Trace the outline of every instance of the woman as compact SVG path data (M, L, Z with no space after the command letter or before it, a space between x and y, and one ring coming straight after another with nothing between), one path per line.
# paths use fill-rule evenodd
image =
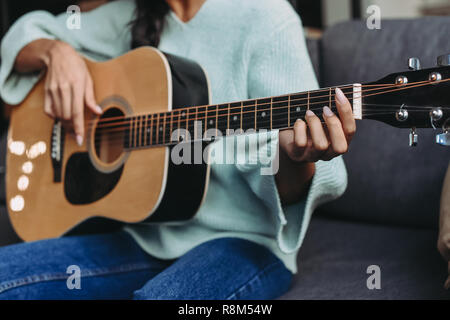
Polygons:
M342 194L346 186L346 172L340 155L346 152L355 128L351 105L338 89L336 95L340 120L328 107L324 108L325 127L313 112L308 111L305 121L299 119L293 129L274 134L272 143L279 143L280 168L276 176L262 176L258 165L213 165L209 189L204 203L195 218L181 226L139 224L126 226L122 232L105 235L66 237L0 248L0 298L75 298L98 299L104 298L165 299L270 299L278 297L287 291L296 268L296 256L306 231L311 214L317 205ZM110 59L142 45L157 46L163 51L197 61L206 69L210 77L213 104L315 89L317 84L307 52L300 19L285 0L168 0L148 1L116 0L81 15L81 30L66 29L66 15L53 16L45 12L33 12L21 18L3 39L0 90L3 99L10 104L19 104L37 81L42 70L47 70L46 83L45 111L49 116L73 121L77 142L82 144L84 138L83 107L99 113L92 81L84 62L78 53L96 60ZM68 290L66 269L72 265L79 267L82 276L80 290Z

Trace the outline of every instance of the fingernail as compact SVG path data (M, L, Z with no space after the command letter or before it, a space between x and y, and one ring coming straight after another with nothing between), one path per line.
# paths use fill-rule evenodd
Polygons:
M323 113L326 117L330 117L334 116L334 114L328 106L324 106L323 109Z
M97 105L95 108L96 112L100 114L102 114L103 113L103 109L99 106Z
M306 115L306 116L311 117L311 116L315 116L314 112L310 110L307 110Z
M78 145L81 146L83 145L83 137L80 135L76 135L76 140Z
M336 98L340 104L345 104L346 102L346 97L340 88L336 88L335 90L336 96Z

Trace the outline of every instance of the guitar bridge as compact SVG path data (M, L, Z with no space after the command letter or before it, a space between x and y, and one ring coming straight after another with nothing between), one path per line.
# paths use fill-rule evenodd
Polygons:
M65 131L63 125L62 127L61 121L55 121L52 129L51 144L51 155L53 170L53 181L56 183L60 183L62 180L62 161L64 153L64 143Z

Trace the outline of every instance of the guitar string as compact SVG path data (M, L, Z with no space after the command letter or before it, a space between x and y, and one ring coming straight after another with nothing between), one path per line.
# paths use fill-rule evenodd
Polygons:
M169 142L172 142L171 135L166 133L164 136L160 136L158 139L152 138L151 144L148 145L149 139L143 137L141 133L133 134L136 146L131 147L133 148L159 146L170 144ZM115 132L107 138L108 143L116 144L120 144L127 148L129 148L125 146L130 143L130 139L126 137L117 137L117 135L124 133L123 132ZM276 119L271 122L275 130L283 130L292 128L292 126L287 127L279 126L279 123L286 124L286 118L281 119ZM268 124L270 124L270 120L265 120L263 121L258 121L261 127L270 131ZM377 115L392 114L392 112L378 112L374 113L369 112L367 113L363 113L363 116ZM95 143L104 138L103 137L99 137L100 139L95 138ZM190 135L194 129L193 127L188 129ZM143 140L147 142L147 144L143 145L142 144ZM412 112L423 112L421 111L413 110ZM139 146L137 141L141 141L140 146ZM321 120L321 123L325 124L325 121ZM215 128L211 130L221 130ZM176 142L180 142L179 140L175 140ZM189 140L190 143L194 140ZM129 142L126 145L125 142Z
M150 142L152 145L154 141L157 145L161 144L159 142L160 140L162 144L165 144L166 137L170 139L170 131L169 133L169 137L167 137L167 133L164 134L160 136L158 131L156 133L154 129L153 132L156 136L157 137L150 137L152 138L148 140L146 136L142 137L142 131L138 130L134 130L136 131L131 134L135 139L138 138L142 145L142 141L149 142ZM365 116L374 115L391 114L393 112L392 111L385 113L381 112L377 109L375 114L372 110L372 113L368 112L369 110L363 112L364 117ZM259 120L258 123L261 126L265 126L267 123L271 124L269 120L262 121L264 120ZM190 126L186 129L187 128L183 128L181 129L185 129L189 131L189 132L195 128ZM280 119L276 119L276 121L282 121L284 124L286 119L285 118L281 120ZM411 110L410 111L419 112L422 110ZM276 114L279 115L284 116L287 114L285 113L283 114ZM120 138L120 142L123 142L124 138ZM114 139L110 139L111 142L114 143ZM135 145L138 142L136 141L135 141ZM253 123L252 119L250 123ZM291 126L287 127L285 128L290 128ZM215 128L214 128L214 130L219 130ZM102 139L102 136L98 138ZM283 129L281 128L275 128L278 129ZM273 127L273 123L272 121L272 125ZM266 128L269 129L269 127ZM157 138L159 139L154 139Z
M367 108L361 113L365 116L376 115L388 114L392 114L394 111L398 111L401 106L395 106L385 105L392 108L388 109L374 108ZM113 128L106 130L98 130L99 133L106 133L110 134L119 133L123 133L127 130L123 130L120 128ZM272 117L284 117L280 119L275 119L278 121L282 121L286 122L286 117L289 113L288 111L281 113L276 113L272 114ZM431 110L431 107L425 108L427 107L413 109L409 109L408 105L408 112L426 112ZM146 131L157 128L155 126L150 126L145 129L141 126L140 128L132 128L133 131ZM222 124L226 123L229 119L222 119L227 116L225 115L217 119L218 128ZM243 124L254 123L253 119L242 121ZM266 122L263 121L271 121L261 118L258 120L258 124L262 124ZM188 124L189 129L194 128L195 124L191 122ZM216 130L215 122L208 128ZM322 106L318 108L313 108L310 110L322 110ZM186 129L185 125L183 127L174 129ZM440 109L450 109L443 107ZM331 110L336 109L334 106ZM242 119L238 119L235 121L239 121ZM366 103L362 105L367 106ZM294 104L292 107L296 107ZM208 127L206 125L206 130ZM197 120L200 121L200 119Z
M174 116L167 117L158 117L158 119L153 119L145 116L138 120L133 122L127 121L117 122L106 125L105 124L97 126L97 129L105 131L108 131L103 128L112 128L111 130L123 130L122 124L125 125L125 130L130 127L134 127L138 126L142 128L144 124L147 129L150 121L150 128L154 127L153 122L157 121L159 126L160 122L163 125L171 125L175 123L187 122L191 122L193 120L203 120L217 118L220 116L218 114L219 110L214 111L200 112L205 114L213 112L215 113L215 115L203 117L198 118L198 114L195 118L189 119L191 117L179 117L182 115L175 116L175 117L180 119L174 120ZM270 105L269 109L262 109L237 112L238 113L231 113L221 114L220 117L241 115L249 113L258 112L270 111L292 107L296 108L304 106L319 105L323 106L326 103L321 101L322 102L310 102L309 104L297 105L289 105L278 107L273 107L271 103L261 104L260 106L266 105L264 106ZM390 92L398 91L400 90L391 90L384 92L379 92L370 96L382 94ZM413 86L410 86L406 88L399 88L402 89L407 89L417 87L417 85ZM336 102L336 100L330 100L326 101L327 103ZM362 95L361 98L369 96L367 95ZM349 98L349 102L353 100L353 98ZM167 118L171 118L171 121L167 121ZM316 110L318 109L308 108L312 110ZM228 111L224 109L219 111ZM279 103L286 103L284 102L276 102Z
M183 111L196 110L195 114L199 114L215 112L215 110L207 110L198 112L198 109L202 108L206 109L211 107L215 107L216 109L220 106L225 106L225 108L220 111L226 111L230 110L241 109L242 104L248 101L255 101L253 100L247 100L240 102L233 102L224 104L214 105L207 105L203 106L191 107L182 108L165 112L168 113L177 112L182 113ZM289 101L300 101L314 99L327 98L331 95L315 96L311 96L308 98L301 98L279 101L274 101L272 100L281 97L290 97L286 95L281 96L255 99L258 100L271 100L273 101L259 104L257 106L268 105L275 103L285 103ZM381 90L385 89L389 89L393 87L401 87L430 82L430 79L425 81L414 82L407 84L381 84L376 86L383 86L382 88L378 88L365 90L362 90L362 87L370 86L374 86L376 85L363 85L362 84L360 94L371 91ZM123 116L111 117L107 118L98 120L91 120L87 121L95 124L105 122L110 122L115 119L122 120L127 118ZM332 89L338 87L331 87L325 90L311 91L310 94L327 91L328 93ZM166 115L158 118L165 119L169 118L174 116ZM349 87L352 91L348 92L344 92L344 94L352 94L353 90L353 86ZM295 93L290 95L291 96L299 95L303 95L307 93ZM257 105L254 104L242 106L244 107L254 107ZM230 104L239 104L239 106L231 107ZM158 115L164 114L164 112L151 114ZM146 114L142 115L135 115L138 116L146 116ZM188 112L187 115L193 115ZM444 79L439 82L445 81ZM147 114L148 117L150 114Z
M199 108L215 107L219 105L225 105L227 106L231 104L238 104L236 103L242 104L249 101L273 99L280 98L284 97L289 98L289 96L301 95L307 94L307 92L301 92L297 93L294 93L286 95L276 96L264 98L252 99L236 102L227 103L215 105L210 105L185 107L177 109L171 111L187 111ZM372 85L361 85L361 87L367 87L378 86L383 87L402 86L397 84L376 84ZM331 88L326 88L318 90L313 90L308 93L312 94L324 92L328 92L332 89L338 88L336 87L329 87ZM116 119L123 119L125 116L119 116L115 117L111 117L106 119L103 119L105 122ZM353 90L354 85L349 85L340 87L338 87L342 90L351 89ZM310 97L315 99L319 98L328 97L329 95ZM306 100L308 98L300 98L298 99L291 99L291 101ZM237 109L241 108L241 106L236 107L226 108L228 110ZM93 122L97 123L102 121L102 118L100 121L94 120L89 120L89 122ZM280 103L287 102L289 99L288 100L276 101L276 103ZM243 107L248 107L255 106L255 104L250 105L246 105ZM371 89L374 90L378 90L381 88ZM349 92L347 94L353 93L353 91ZM421 82L426 82L425 80ZM158 114L157 112L153 114Z
M129 129L130 123L126 123L126 127L116 127L120 124L116 124L113 129L107 130L99 128L101 132L115 131L119 131ZM386 93L391 92L409 89L415 87L424 86L422 85L413 85L415 86L410 86L406 88L400 88L396 90L391 90L389 91L372 94L370 96L374 95L378 95ZM266 111L290 108L287 106L280 107L275 107L267 109L261 109L257 112L262 112ZM186 122L188 119L186 118L179 121L172 121L166 122L166 126L175 123L182 122ZM322 105L326 104L323 102L314 102L309 105ZM215 116L214 117L204 118L195 118L198 120L203 120L217 118L219 117ZM227 117L228 121L228 114L220 115L221 121L225 121L224 117ZM140 129L133 128L133 131L141 131L143 126L139 123ZM291 105L290 107L293 108L301 107L303 105ZM150 130L156 127L152 123L149 127ZM315 110L322 109L322 107L318 108L310 108L311 110ZM243 112L242 113L252 113L255 111L253 110L249 111ZM241 113L229 114L231 115L240 115ZM193 123L191 121L196 119L189 119L189 123ZM363 95L362 98L369 96L370 95ZM425 108L421 110L429 110L429 108ZM333 99L332 102L336 102ZM136 124L132 127L136 127ZM364 110L368 111L369 109ZM354 99L349 99L352 100ZM143 121L138 121L141 122Z

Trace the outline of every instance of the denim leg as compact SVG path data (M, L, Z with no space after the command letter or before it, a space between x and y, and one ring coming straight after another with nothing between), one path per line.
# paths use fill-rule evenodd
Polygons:
M171 261L158 260L145 253L128 234L121 232L111 234L67 237L18 244L0 248L0 299L128 299L132 297L132 293L169 265ZM76 274L77 267L81 275L80 282L80 289L76 289L77 281L69 276ZM76 266L71 271L67 273L69 266Z
M206 242L194 248L181 257L169 267L147 282L141 289L136 291L134 295L134 299L203 299L207 300L226 299L273 299L279 297L289 289L292 278L292 274L273 253L264 247L246 240L235 238L221 238Z

